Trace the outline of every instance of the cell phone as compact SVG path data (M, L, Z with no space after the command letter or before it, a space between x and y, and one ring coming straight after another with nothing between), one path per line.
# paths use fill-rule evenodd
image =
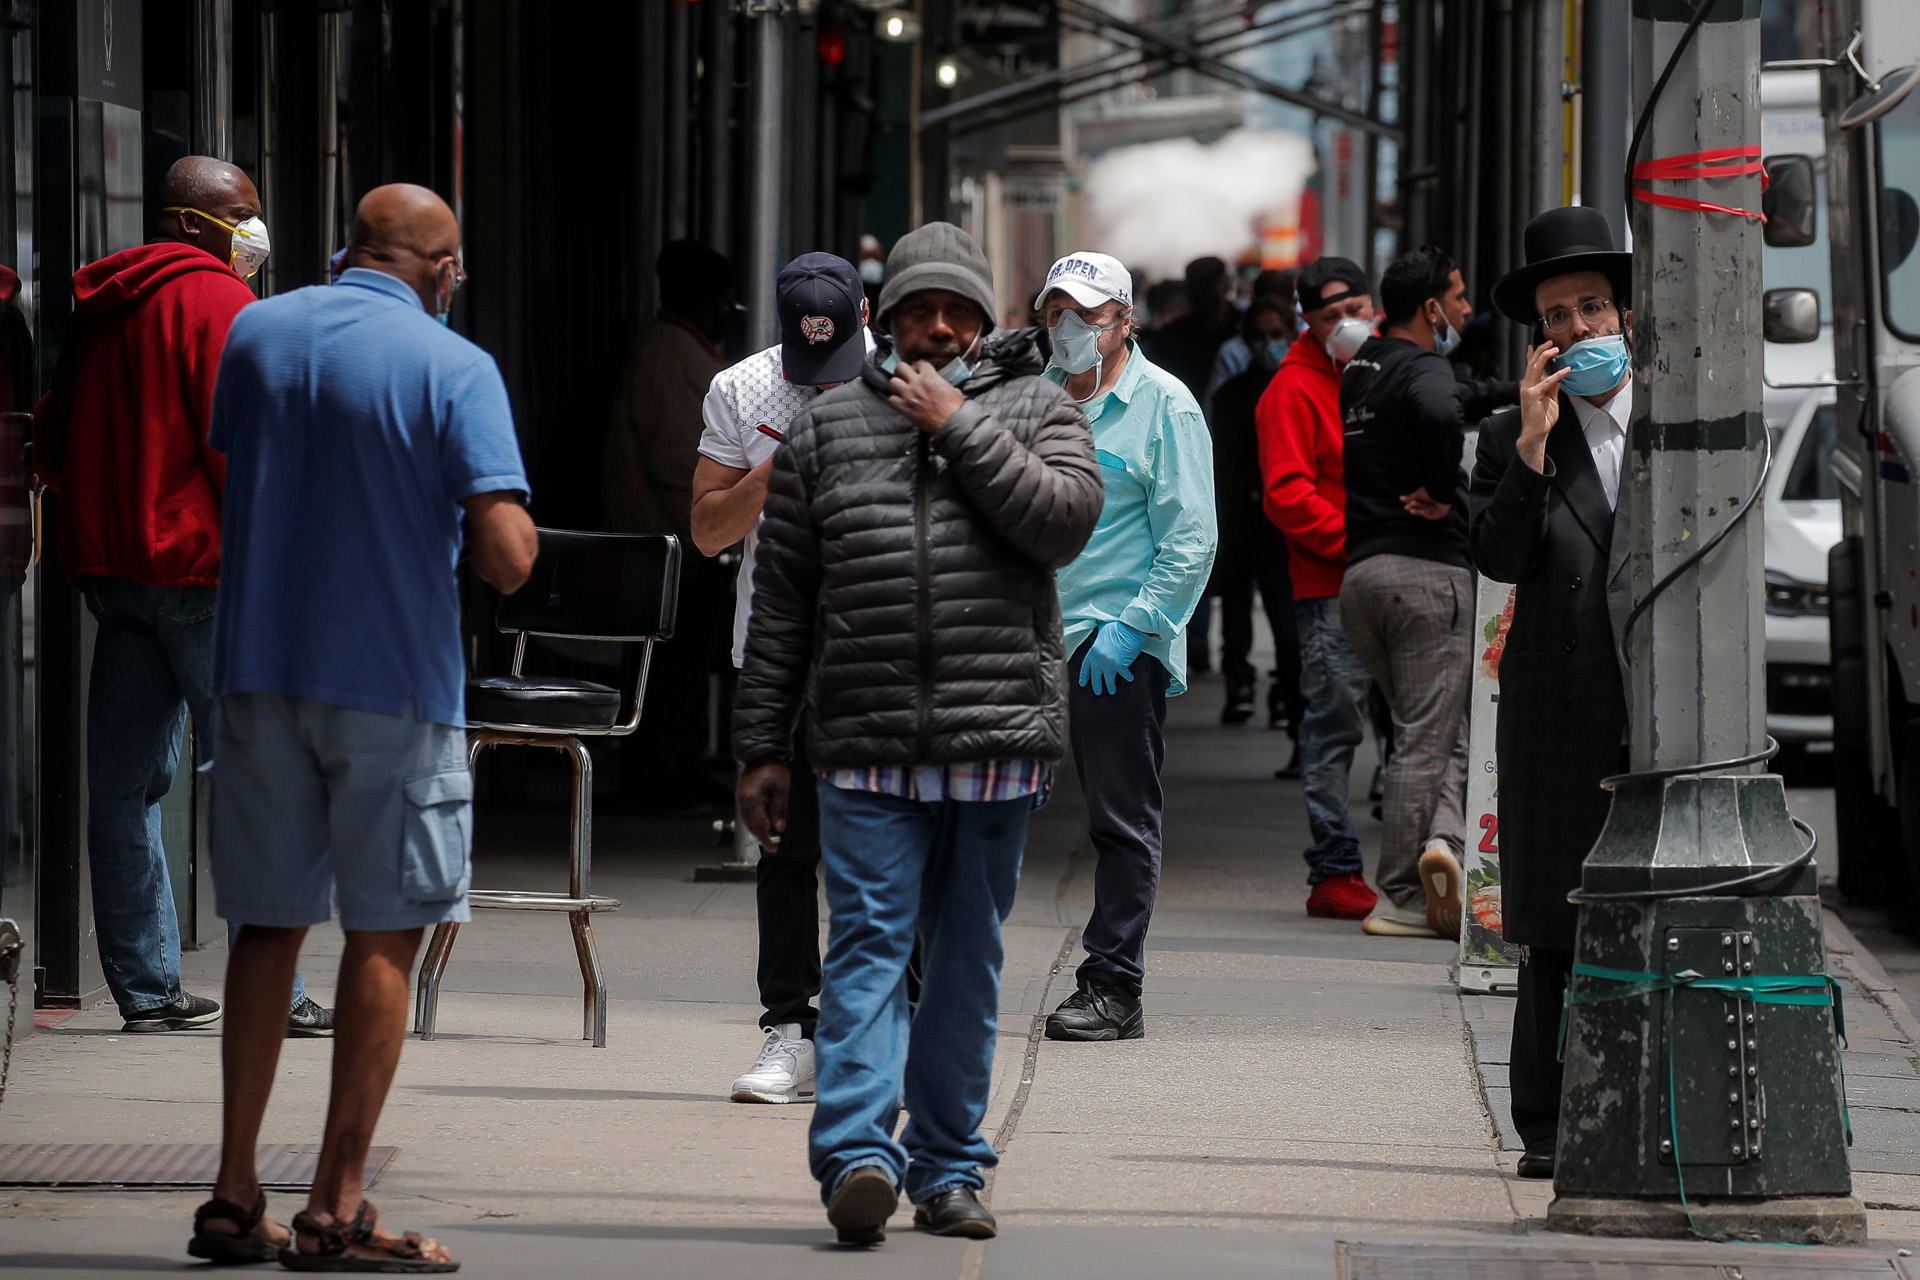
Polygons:
M756 424L756 430L779 442L784 442L784 435L766 424Z

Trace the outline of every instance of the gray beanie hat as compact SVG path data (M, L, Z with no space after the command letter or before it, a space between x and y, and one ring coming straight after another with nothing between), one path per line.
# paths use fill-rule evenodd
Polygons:
M875 323L884 330L893 307L909 294L930 289L948 290L974 302L980 307L986 323L983 333L994 329L996 305L989 262L975 240L957 225L937 220L907 233L896 242L886 260L884 281L877 303Z

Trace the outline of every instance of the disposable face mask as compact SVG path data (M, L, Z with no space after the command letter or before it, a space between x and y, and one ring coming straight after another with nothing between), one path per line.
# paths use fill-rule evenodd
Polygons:
M867 258L860 261L857 269L859 277L865 284L879 284L883 282L885 274L884 264L880 259Z
M1570 371L1560 385L1569 393L1587 397L1604 394L1618 387L1629 371L1631 358L1624 335L1617 334L1586 339L1575 343L1552 361L1554 369L1566 369Z
M1338 322L1327 337L1325 345L1329 355L1336 364L1344 364L1351 360L1369 338L1373 336L1371 326L1358 318L1345 318Z
M951 384L957 387L966 382L971 376L973 370L966 356L977 350L980 340L977 338L968 351L948 362L938 370L939 374ZM881 362L881 368L889 374L894 373L900 364L898 354L890 352Z
M1443 315L1441 323L1444 327L1435 331L1435 351L1443 357L1450 355L1459 345L1461 338L1459 333Z
M1267 369L1277 369L1290 345L1286 339L1274 338L1255 344L1253 348L1254 358L1260 367Z
M1091 325L1073 311L1064 311L1049 331L1052 344L1051 366L1059 368L1071 376L1089 371L1101 361L1097 343L1101 334L1119 325L1120 321L1102 328Z
M229 230L233 234L228 265L243 278L250 279L265 263L270 255L270 241L267 228L263 220L256 215L237 224L230 224L203 211L189 207L176 206L166 208L164 212L179 212L192 213Z

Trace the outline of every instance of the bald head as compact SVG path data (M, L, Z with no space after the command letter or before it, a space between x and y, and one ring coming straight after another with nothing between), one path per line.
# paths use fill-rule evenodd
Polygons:
M411 285L430 314L438 314L451 305L452 293L462 275L459 265L461 243L459 226L449 206L429 188L404 183L384 185L368 192L359 202L350 243L349 265L381 271Z
M253 183L239 167L211 157L189 156L176 161L165 174L161 189L162 211L158 233L162 238L200 247L226 263L232 258L232 226L261 215L260 201Z

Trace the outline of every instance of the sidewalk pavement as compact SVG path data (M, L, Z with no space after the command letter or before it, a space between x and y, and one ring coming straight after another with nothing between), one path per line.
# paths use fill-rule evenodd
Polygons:
M1872 1250L1808 1252L1572 1240L1540 1229L1550 1187L1517 1180L1503 1097L1506 1000L1459 996L1449 979L1450 943L1366 938L1354 924L1304 916L1306 825L1298 784L1271 778L1287 751L1283 734L1217 726L1217 681L1175 701L1169 735L1166 869L1149 951L1144 1041L1064 1045L1039 1038L1040 1018L1069 991L1092 882L1070 770L1034 823L1018 902L1008 927L1000 1042L987 1129L1005 1158L989 1188L1003 1234L985 1245L917 1236L904 1210L882 1249L852 1254L834 1248L803 1155L810 1108L733 1105L725 1089L757 1052L752 886L693 882L693 869L721 855L704 844L704 821L597 815L596 886L625 904L595 924L611 989L608 1049L579 1041L579 984L565 924L545 914L481 912L453 950L435 1042L409 1041L376 1142L399 1148L370 1194L390 1226L439 1235L477 1276L633 1273L651 1276L1128 1277L1474 1276L1503 1273L1559 1277L1550 1259L1668 1260L1678 1276L1719 1261L1745 1261L1748 1274L1897 1275L1894 1248L1920 1239L1920 1026L1870 955L1830 916L1833 962L1848 978L1857 1191L1871 1208ZM90 1009L18 1049L0 1142L206 1143L219 1137L217 1032L125 1037L109 1009ZM9 1276L164 1275L180 1268L196 1192L0 1191L0 1270ZM481 813L477 884L528 889L563 882L563 813ZM329 1045L288 1041L263 1142L315 1142L322 1120ZM304 964L323 1002L342 939L331 927L314 932ZM188 957L189 987L218 995L223 949ZM1370 761L1356 769L1354 810L1370 860L1379 836L1364 797ZM272 1212L290 1217L299 1198L281 1193Z

